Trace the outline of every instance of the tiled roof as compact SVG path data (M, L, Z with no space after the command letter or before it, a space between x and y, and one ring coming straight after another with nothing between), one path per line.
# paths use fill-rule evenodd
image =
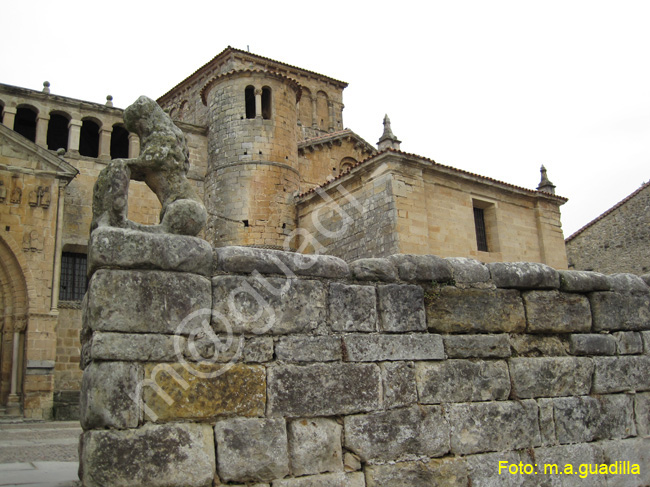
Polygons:
M335 140L350 137L355 139L365 145L369 151L374 152L376 149L369 143L350 129L342 130L303 140L298 145L299 150L311 146L326 143Z
M568 242L577 236L585 230L604 218L622 206L639 193L650 186L650 181L643 184L635 191L606 211L588 223L572 234L572 235L565 239L565 242Z
M193 78L198 74L208 69L214 64L231 53L237 53L251 57L261 61L271 62L282 66L286 68L295 70L322 78L339 85L343 88L347 87L348 83L311 71L262 56L228 46L208 62L199 68L160 97L158 99L159 104L170 94Z
M488 182L525 192L532 195L543 194L563 202L569 201L568 199L560 196L536 190L533 190L503 182L495 179L445 165L438 163L431 159L414 154L408 153L390 148L373 155L357 163L346 171L316 187L309 190L299 195L301 197L313 192L318 188L323 188L347 174L355 168L369 162L378 157L390 152L404 156L418 159L420 161L430 164L435 167L457 173L462 175L469 176Z

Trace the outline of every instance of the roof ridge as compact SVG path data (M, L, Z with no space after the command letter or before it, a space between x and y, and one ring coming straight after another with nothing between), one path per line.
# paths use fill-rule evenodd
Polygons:
M626 203L644 189L650 186L650 180L647 182L643 183L639 188L627 196L610 208L592 220L576 231L571 235L565 239L565 242L568 242L577 236L585 230L604 218Z

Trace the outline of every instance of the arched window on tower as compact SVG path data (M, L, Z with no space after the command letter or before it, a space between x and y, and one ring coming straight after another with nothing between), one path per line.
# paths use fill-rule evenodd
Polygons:
M88 119L83 119L80 134L80 140L79 151L80 155L96 158L98 157L99 145L99 124L92 120Z
M36 121L37 111L32 107L24 106L22 107L18 107L15 118L14 127L15 131L35 143L36 133Z
M255 89L252 85L248 85L245 90L245 110L247 119L255 119Z
M61 148L68 150L68 127L70 118L64 114L60 113L52 112L50 114L50 119L48 124L47 141L47 147L51 150L57 150Z
M110 151L111 159L122 158L128 158L129 138L129 132L120 124L115 124L112 131L111 138Z
M267 86L262 88L262 115L263 119L267 119L267 120L271 118L272 110L272 97L271 88Z

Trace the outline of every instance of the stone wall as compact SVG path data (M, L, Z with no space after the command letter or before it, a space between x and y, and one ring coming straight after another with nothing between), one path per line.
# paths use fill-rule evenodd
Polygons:
M311 256L238 247L210 249L203 240L174 236L146 235L101 228L92 234L89 261L92 277L85 303L81 420L84 431L80 445L81 475L85 486L246 485L281 487L354 487L455 485L564 485L561 475L542 475L545 464L572 465L628 462L630 474L590 475L584 485L648 485L650 473L650 278L555 270L542 264L481 263L468 259L402 255L346 262L331 256ZM527 465L537 466L541 474L513 475L507 471Z
M645 184L634 193L591 223L585 228L567 239L566 246L570 268L578 270L590 270L607 273L618 272L627 272L640 275L650 272L650 247L648 243L650 239L650 182Z

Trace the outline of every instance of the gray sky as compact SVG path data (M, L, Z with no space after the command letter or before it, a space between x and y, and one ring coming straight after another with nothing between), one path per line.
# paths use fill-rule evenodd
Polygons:
M382 117L388 112L394 133L402 140L402 149L445 164L529 188L538 186L540 164L545 164L559 194L571 199L562 209L563 230L567 237L650 179L650 1L610 1L419 1L329 2L211 1L50 1L33 0L3 4L3 42L0 47L0 82L40 90L44 80L50 80L52 93L102 103L110 93L116 106L125 108L141 94L157 98L230 45L348 82L344 95L344 124L374 145L382 133Z

